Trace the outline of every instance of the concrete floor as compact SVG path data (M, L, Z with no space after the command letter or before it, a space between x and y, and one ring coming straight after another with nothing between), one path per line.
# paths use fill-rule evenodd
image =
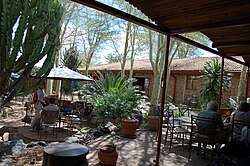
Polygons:
M147 130L137 130L137 139L131 139L120 137L116 145L119 155L117 163L117 166L148 166L153 165L153 161L156 156L156 148L157 144L156 137L156 132L152 132ZM196 156L196 151L192 152L191 161L188 162L188 146L183 146L180 144L175 144L169 153L168 147L168 143L165 147L162 143L161 149L160 166L207 166L210 162L210 158L208 155L207 159L200 158L199 156ZM89 154L87 156L88 161L90 166L98 165L98 157L97 155L99 147L103 145L108 143L109 141L108 137L101 137L91 142L88 146L89 150Z

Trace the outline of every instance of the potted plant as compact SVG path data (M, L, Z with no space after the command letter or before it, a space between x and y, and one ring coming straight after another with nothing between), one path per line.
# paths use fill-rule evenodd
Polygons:
M148 116L149 126L151 131L158 131L159 125L159 106L157 105L151 105L150 110Z
M130 81L118 74L115 76L111 73L109 73L105 70L103 75L99 72L98 79L94 84L90 86L85 90L86 94L92 96L92 98L94 109L94 114L101 119L106 120L112 121L117 125L122 127L123 135L130 137L135 137L135 132L138 125L138 121L132 118L132 113L134 109L136 109L142 96L138 92L140 87L136 86L131 86L132 84Z
M234 99L229 99L229 102L227 103L222 103L222 108L221 106L219 113L220 111L221 116L224 118L229 118L234 110L235 108L235 110L239 107L235 107L236 102L235 104L233 100Z
M116 149L116 145L115 144L117 141L116 133L115 132L111 132L110 143L103 146L99 149L98 153L98 157L101 164L106 165L116 165L116 162L118 158L118 154Z

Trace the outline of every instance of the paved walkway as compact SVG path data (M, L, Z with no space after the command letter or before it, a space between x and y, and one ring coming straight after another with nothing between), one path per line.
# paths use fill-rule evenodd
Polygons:
M156 132L151 132L147 130L138 130L137 133L137 138L135 139L120 138L117 144L117 148L119 155L117 163L117 166L148 166L152 165L154 160L156 156L156 148L157 144L156 139ZM188 162L188 147L179 145L174 143L174 146L170 152L168 150L168 146L162 145L161 150L160 165L163 166L206 166L210 161L209 156L207 160L196 156L196 152L192 152L192 161ZM99 147L103 145L108 143L109 141L108 137L100 137L88 145L89 150L89 154L87 156L90 166L94 166L98 164L98 159L97 155Z

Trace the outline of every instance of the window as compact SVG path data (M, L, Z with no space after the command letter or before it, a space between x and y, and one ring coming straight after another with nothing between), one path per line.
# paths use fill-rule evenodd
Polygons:
M197 82L197 76L191 75L187 75L187 76L186 90L196 90L198 85Z

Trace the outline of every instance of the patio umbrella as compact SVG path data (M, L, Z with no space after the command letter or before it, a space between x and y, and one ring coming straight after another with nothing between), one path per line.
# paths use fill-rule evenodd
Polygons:
M86 81L93 81L93 79L81 74L70 69L64 66L62 66L55 68L51 69L51 70L48 76L46 77L49 79L65 80L69 80Z
M49 74L47 77L47 79L52 79L64 81L62 80L68 80L85 81L94 81L93 79L81 74L70 69L64 66L62 66L55 68L51 69L50 73ZM62 87L61 90L60 99L61 101L62 93Z

